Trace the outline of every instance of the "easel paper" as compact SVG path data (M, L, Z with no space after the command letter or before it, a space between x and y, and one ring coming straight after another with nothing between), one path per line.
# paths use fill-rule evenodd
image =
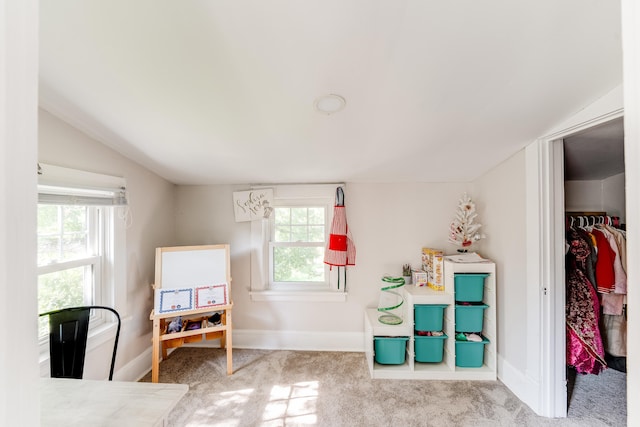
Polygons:
M159 289L159 312L162 313L173 312L193 309L193 289L169 289L165 290Z
M227 283L223 284L202 286L196 288L196 309L228 304L227 303Z

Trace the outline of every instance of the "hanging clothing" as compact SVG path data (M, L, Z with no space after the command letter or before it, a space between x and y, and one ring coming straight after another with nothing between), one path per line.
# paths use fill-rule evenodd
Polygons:
M624 253L624 249L620 249L618 242L614 236L615 232L601 226L597 226L597 231L603 234L606 239L611 252L602 256L598 251L598 265L602 263L607 263L613 277L612 283L607 282L605 285L611 284L607 292L607 286L601 286L599 278L598 287L598 291L603 292L601 302L604 314L609 315L622 315L626 298L627 288L627 279L625 271L622 264L620 253Z
M599 328L600 306L596 291L580 269L570 269L567 276L566 303L567 352L566 356L567 364L574 367L578 373L585 373L598 374L607 367L604 358L604 348Z
M600 293L608 293L613 291L615 282L614 263L615 254L603 232L594 228L590 233L596 238L597 252L595 268L597 288Z
M617 254L614 264L614 269L616 277L614 293L604 294L602 300L603 309L602 328L603 341L606 353L617 358L622 358L627 356L627 327L626 302L627 282L626 271L627 267L626 252L626 239L624 231L607 224L597 226L606 234L608 233L609 241L612 248ZM618 369L615 365L611 365L614 369Z
M626 274L627 269L626 250L626 237L624 232L609 225L605 224L600 226L611 233L615 241L618 252L620 258L621 266Z
M325 253L325 263L332 266L340 266L355 265L355 247L347 224L345 206L335 206L333 219L328 244Z
M627 288L626 265L626 240L624 232L608 224L594 224L598 220L602 221L603 217L597 218L580 218L580 225L574 229L572 220L566 235L567 239L565 243L567 248L566 266L567 364L575 367L579 373L598 373L607 367L604 354L618 358L626 356L626 298ZM582 219L587 219L585 226Z
M626 312L623 311L623 315L610 315L604 314L602 319L603 331L603 341L606 353L616 357L627 357L627 319Z
M331 266L345 267L355 264L356 249L347 224L344 202L344 194L342 188L338 187L336 191L336 203L334 209L334 214L329 237L329 241L326 248L324 262Z
M590 268L593 274L594 249L592 238L572 228L567 231L567 241L569 248L566 258L566 335L567 343L566 356L567 364L575 367L577 372L597 374L606 368L603 343L599 328L600 314L600 304L595 284L591 283L586 273Z
M566 238L569 246L569 253L572 254L573 264L575 264L574 268L580 268L581 270L586 276L590 284L596 288L597 288L595 269L597 259L595 255L596 251L592 238L585 230L581 229L570 228L567 232Z

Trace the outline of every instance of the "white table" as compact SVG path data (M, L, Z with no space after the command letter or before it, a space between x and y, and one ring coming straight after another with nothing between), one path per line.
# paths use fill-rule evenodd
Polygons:
M120 427L163 426L166 418L177 403L188 391L188 384L175 384L105 381L47 378L40 378L41 426L63 427L78 426L116 426Z

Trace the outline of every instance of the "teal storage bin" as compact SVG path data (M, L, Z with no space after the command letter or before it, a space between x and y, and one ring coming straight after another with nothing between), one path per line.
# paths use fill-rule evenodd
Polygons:
M445 304L431 304L427 305L414 305L414 314L415 330L420 331L442 331L443 327L444 309L448 306Z
M473 305L462 305L456 304L455 309L455 332L478 332L482 331L483 327L484 310L489 306L485 304Z
M406 345L408 341L408 337L374 337L374 358L376 362L380 364L395 365L402 364L405 362L406 352Z
M415 336L415 361L427 363L439 363L443 361L444 342L448 335L444 334L441 336Z
M490 275L487 273L456 273L454 276L454 284L455 300L465 302L482 302L484 294L484 279Z
M483 342L461 341L456 340L456 367L462 367L475 368L482 367L484 363L484 355L485 345L491 341L483 337Z

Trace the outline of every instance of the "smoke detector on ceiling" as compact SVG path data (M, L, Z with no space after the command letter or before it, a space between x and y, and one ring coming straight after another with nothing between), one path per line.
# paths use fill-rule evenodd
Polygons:
M337 112L343 109L346 104L346 100L342 96L335 94L329 94L317 98L314 103L315 108L318 112L329 115Z

